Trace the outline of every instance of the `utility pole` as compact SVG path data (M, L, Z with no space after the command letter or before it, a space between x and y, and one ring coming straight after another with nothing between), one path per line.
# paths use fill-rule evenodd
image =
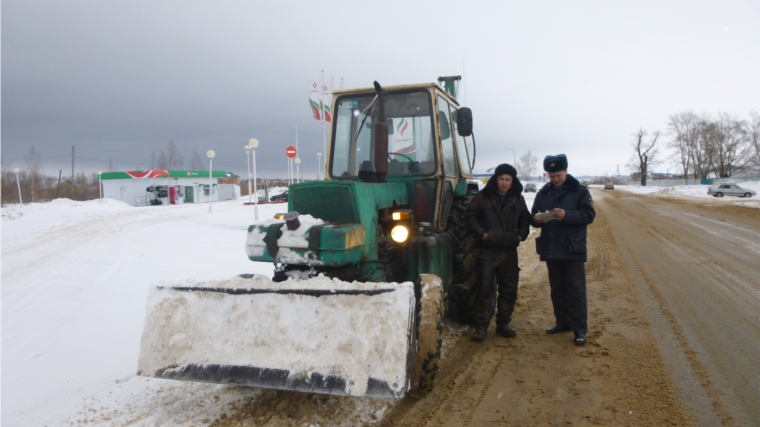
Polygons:
M75 150L74 146L72 146L72 160L71 177L71 181L72 185L74 181L74 158L75 158L74 154Z

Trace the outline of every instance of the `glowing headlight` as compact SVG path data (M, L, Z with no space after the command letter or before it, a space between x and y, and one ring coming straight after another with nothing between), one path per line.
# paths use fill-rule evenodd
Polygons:
M399 243L403 243L408 239L409 235L409 231L407 227L403 225L395 225L391 232L391 236L394 241Z

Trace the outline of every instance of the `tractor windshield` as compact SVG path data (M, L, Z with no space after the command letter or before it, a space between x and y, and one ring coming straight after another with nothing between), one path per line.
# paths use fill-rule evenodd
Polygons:
M388 176L421 175L430 175L436 171L430 95L426 91L385 94L385 112L388 129ZM350 178L357 177L363 161L374 161L373 133L378 114L378 103L373 92L363 95L345 95L338 98L336 104L337 108L336 121L332 134L331 167L330 174L336 178Z

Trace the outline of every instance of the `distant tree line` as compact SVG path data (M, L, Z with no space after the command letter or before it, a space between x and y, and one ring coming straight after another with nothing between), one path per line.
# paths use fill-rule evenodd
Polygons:
M0 165L0 177L2 204L19 203L19 187L21 195L21 200L25 203L50 201L56 198L65 198L81 201L97 199L100 195L98 176L95 172L88 174L82 171L76 172L73 177L68 174L60 176L43 175L41 156L33 144L24 156L23 165L18 167L19 171L17 184L17 175L9 161L3 159ZM151 152L150 169L156 169L175 170L184 168L184 159L173 140L169 144L166 151L162 151L156 156L155 152ZM205 169L198 152L194 150L188 167L192 170L198 170ZM109 159L106 166L106 171L112 172L117 170L113 161Z
M0 182L2 194L2 204L19 203L19 191L20 189L21 200L25 203L48 201L57 198L67 198L81 201L93 199L99 197L98 176L95 172L86 175L83 171L76 172L74 177L52 176L42 174L42 164L40 154L33 144L25 156L23 165L17 175L7 160L3 159L0 168Z
M731 177L741 172L748 174L760 174L760 114L751 110L749 119L743 120L724 112L713 115L708 113L698 114L692 111L684 111L670 116L667 125L667 140L664 147L670 150L666 156L660 153L661 144L660 131L649 132L642 128L635 134L632 144L633 154L628 163L629 168L641 175L641 184L646 185L647 174L653 166L669 161L680 169L685 180L691 175L695 180L711 174L721 178Z

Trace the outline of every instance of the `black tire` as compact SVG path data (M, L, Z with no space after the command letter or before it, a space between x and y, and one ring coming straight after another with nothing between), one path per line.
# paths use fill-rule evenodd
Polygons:
M723 193L721 192L717 192L715 195L715 197L723 197Z
M744 196L746 198L750 198L751 196L751 194L749 193L745 193Z
M478 260L479 250L476 239L467 230L465 219L465 212L474 194L462 198L458 198L453 202L446 229L447 233L451 236L453 249L452 271L453 275L453 287L447 292L446 311L446 316L460 323L468 324L472 322L474 298L472 291L478 279Z
M416 306L415 326L416 340L417 345L415 359L415 380L412 386L411 393L419 395L425 394L432 390L438 370L438 365L441 355L443 324L443 291L441 279L434 275L424 274L419 277L418 282L419 295Z

